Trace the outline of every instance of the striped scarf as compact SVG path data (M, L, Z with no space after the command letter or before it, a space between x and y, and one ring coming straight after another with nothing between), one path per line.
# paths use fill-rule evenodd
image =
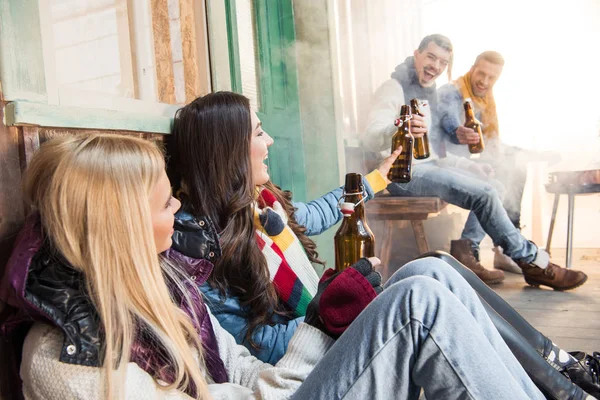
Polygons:
M305 315L308 304L317 292L318 277L301 243L287 223L287 215L284 209L271 192L266 189L261 189L255 209L254 223L256 228L256 240L267 262L271 280L281 301L293 311L296 317Z

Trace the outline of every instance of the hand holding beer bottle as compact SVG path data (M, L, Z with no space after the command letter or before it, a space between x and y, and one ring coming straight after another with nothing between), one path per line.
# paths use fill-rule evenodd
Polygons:
M468 143L469 153L474 154L482 153L485 147L481 128L481 124L475 117L473 108L471 103L471 99L467 98L464 103L465 115L465 122L464 126L471 129L477 133L479 139L477 143Z
M411 132L411 111L409 105L403 105L401 108L401 116L396 122L398 129L392 138L392 152L402 145L403 150L400 155L394 162L388 174L388 178L391 182L398 183L403 183L410 182L412 173L412 162L413 156L414 138Z
M428 133L426 126L425 131L422 136L415 136L414 145L414 159L427 159L430 155ZM421 112L420 108L420 104L419 100L415 98L410 101L412 115L414 119L415 115L416 116L424 117L425 115ZM414 129L412 130L413 134L414 134Z
M341 200L341 210L344 216L341 226L336 233L334 238L335 252L335 268L337 272L342 271L356 263L360 259L364 257L374 257L375 241L374 236L367 224L365 215L364 200L366 195L363 184L361 174L353 173L348 173L346 177L344 191L344 196Z
M393 164L395 162L402 152L403 148L404 147L400 146L395 150L381 163L377 169L385 180L388 185L392 181L387 177Z

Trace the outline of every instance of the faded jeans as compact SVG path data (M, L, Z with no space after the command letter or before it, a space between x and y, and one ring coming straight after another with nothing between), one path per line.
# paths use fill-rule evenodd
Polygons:
M475 177L463 170L439 167L435 162L419 163L414 169L411 182L400 184L391 183L387 188L392 195L413 197L436 196L449 203L471 211L460 238L471 240L476 247L484 238L486 233L491 237L494 245L502 247L505 254L514 259L529 263L533 261L537 254L537 247L521 235L509 218L502 204L501 195L491 183Z
M498 333L474 290L451 266L436 258L425 258L410 262L394 274L387 283L385 289L359 316L326 354L294 395L293 399L417 399L422 387L428 399L493 399L498 400L545 399L541 393L529 378ZM435 271L435 278L423 276L424 270Z

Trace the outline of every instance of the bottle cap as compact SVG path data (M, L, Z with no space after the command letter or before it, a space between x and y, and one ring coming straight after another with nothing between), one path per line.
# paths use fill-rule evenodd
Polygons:
M398 119L395 119L394 124L397 127L401 125L401 121L398 117Z
M353 203L348 202L344 202L342 203L341 204L340 209L343 215L345 216L349 216L353 214L355 210L355 204Z

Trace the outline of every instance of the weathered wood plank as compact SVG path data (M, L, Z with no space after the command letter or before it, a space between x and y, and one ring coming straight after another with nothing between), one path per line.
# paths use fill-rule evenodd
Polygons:
M574 249L573 268L584 271L588 276L588 281L582 286L573 291L563 292L558 292L551 290L530 288L524 281L522 275L506 274L506 279L503 284L494 286L494 290L526 318L533 326L560 346L569 351L578 350L589 352L600 350L600 337L598 333L600 326L600 272L597 258L599 249ZM488 266L492 264L491 251L482 251L482 263ZM564 257L564 249L554 249L553 258L560 260Z
M10 255L14 241L25 217L24 212L21 188L21 171L19 157L19 133L17 128L3 125L5 104L2 100L2 92L0 92L0 276L3 275L6 263ZM2 362L0 366L0 397L5 399L22 398L20 394L11 392L10 372L6 370L13 361L13 353L9 344L4 340L0 340L0 358ZM0 300L0 313L4 308L4 304Z
M120 131L112 130L114 131L83 129L79 130L62 128L57 128L41 127L39 130L39 140L41 144L54 137L68 135L86 135L102 133L103 134L117 134L138 137L153 141L162 141L165 135L140 132Z
M13 242L20 227L24 219L23 200L21 190L21 172L19 156L19 133L17 128L13 127L7 127L2 123L4 115L4 103L0 102L0 273L2 273L11 251Z
M186 103L190 102L196 98L200 93L200 85L199 72L197 67L198 61L196 32L195 25L194 4L194 0L179 0L180 16L180 24L182 45Z
M33 155L40 145L38 127L34 126L25 126L20 128L19 143L19 150L21 170L24 171L26 167L29 163Z
M197 97L203 94L210 92L210 72L207 33L206 11L204 2L196 0L179 0L180 12L180 23L182 43L184 76L185 83L186 103L192 101Z
M415 237L418 249L421 254L427 253L429 251L429 247L427 241L424 229L422 220L411 220L411 223Z
M573 329L573 327L557 327L540 324L536 327L541 331L547 333L553 337L557 337L579 339L591 339L600 342L600 338L598 334L598 330L594 328L586 326L578 327L577 329Z
M128 131L137 131L154 133L169 134L172 118L176 109L174 106L163 106L162 111L163 115L157 115L118 111L91 109L50 105L23 101L16 101L6 104L6 122L8 126L17 125L24 125L53 126L65 128L84 129L94 129Z
M40 24L39 19L39 0L2 0L0 4L0 79L5 100L24 99L46 102L47 98L45 74Z
M159 101L164 103L175 104L175 90L172 53L170 38L170 30L168 8L168 4L167 0L151 0L151 11L152 27L154 44L155 66Z
M403 217L407 215L424 214L434 213L438 212L448 205L447 203L436 197L400 197L383 195L385 196L377 196L366 204L366 210L369 216L378 219L384 219L396 217L395 219L409 219Z

